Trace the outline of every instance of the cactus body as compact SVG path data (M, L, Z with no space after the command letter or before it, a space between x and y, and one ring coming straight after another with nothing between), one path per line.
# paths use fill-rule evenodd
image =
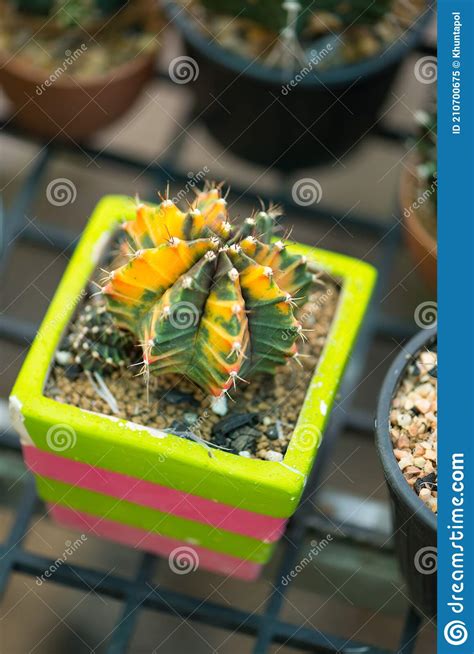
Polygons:
M103 373L112 371L130 364L131 356L134 346L130 333L116 328L113 319L103 303L94 302L86 305L79 315L66 339L65 347L72 355L74 363L84 370L95 371Z
M108 300L108 307L116 319L118 327L132 332L142 348L144 365L152 373L181 373L212 395L217 396L259 371L271 373L296 354L295 340L302 331L294 315L294 306L304 299L312 279L304 258L290 253L282 242L271 243L276 213L271 209L245 221L241 228L235 230L228 221L227 207L219 188L214 186L199 193L186 214L168 199L156 207L138 205L136 219L123 225L129 239L124 249L129 261L112 272L103 288Z

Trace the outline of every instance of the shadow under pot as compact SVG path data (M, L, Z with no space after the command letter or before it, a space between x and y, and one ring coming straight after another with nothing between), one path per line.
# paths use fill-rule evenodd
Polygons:
M390 414L394 397L407 372L408 367L415 362L418 355L427 348L435 351L437 339L436 328L422 330L405 345L393 363L384 381L378 403L376 426L376 444L391 498L395 547L402 572L408 587L410 599L415 610L423 617L431 618L436 615L437 590L436 569L437 517L418 496L414 489L407 482L395 457L390 434Z
M193 20L180 6L173 2L165 2L164 11L184 38L187 55L195 60L197 67L193 81L189 85L195 96L195 111L211 133L225 149L252 162L286 171L334 161L351 151L376 124L380 111L402 62L407 53L420 42L422 33L431 12L426 12L403 37L386 50L355 64L345 65L316 74L315 70L291 73L246 59L225 49L201 33Z

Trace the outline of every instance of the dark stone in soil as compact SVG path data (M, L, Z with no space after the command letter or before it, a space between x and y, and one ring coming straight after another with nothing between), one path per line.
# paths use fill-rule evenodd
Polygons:
M432 491L437 491L437 476L435 472L434 472L422 477L418 478L415 483L414 487L417 494L419 494L422 488L428 488Z
M220 434L213 439L213 442L220 447L230 450L232 453L237 454L242 451L247 451L255 454L257 441L261 436L261 432L258 430L248 425L236 429L231 433L226 435Z
M236 413L225 417L214 425L212 429L212 436L216 439L224 437L230 434L236 430L247 425L254 425L258 423L259 419L259 413Z
M266 435L270 440L277 440L282 437L282 430L281 423L277 422L277 424L273 425L267 430Z
M69 380L74 381L78 379L82 372L82 367L77 364L73 364L65 368L65 375Z
M172 389L167 391L163 390L164 391L160 390L158 399L164 401L168 402L170 404L177 404L186 403L193 406L200 406L198 401L192 394L180 391L176 389Z
M430 370L428 371L428 375L432 377L437 379L437 366L435 366Z

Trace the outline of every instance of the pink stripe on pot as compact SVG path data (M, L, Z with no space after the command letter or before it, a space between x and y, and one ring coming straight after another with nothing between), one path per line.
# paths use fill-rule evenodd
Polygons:
M147 481L114 472L62 457L39 449L33 446L23 446L23 456L28 467L35 473L65 483L131 502L186 519L192 520L221 529L267 542L273 542L279 539L284 529L286 520L251 512Z
M178 540L166 537L140 529L78 511L59 505L48 505L54 519L60 524L84 531L90 532L96 535L134 548L147 551L157 555L169 557L169 564L172 571L175 565L179 574L184 574L183 569L178 562L181 558L182 565L188 566L190 572L199 568L225 575L250 581L255 580L262 569L262 565L210 550Z

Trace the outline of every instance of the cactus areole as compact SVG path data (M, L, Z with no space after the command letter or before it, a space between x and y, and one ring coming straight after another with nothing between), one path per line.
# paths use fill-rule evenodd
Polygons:
M284 243L272 240L277 210L271 207L254 215L235 229L229 221L226 203L219 186L212 186L199 193L187 212L182 212L172 200L165 199L158 206L138 205L135 219L122 225L128 237L124 245L125 263L110 273L102 289L119 328L130 331L142 348L144 373L179 373L191 380L211 395L218 397L258 373L274 373L277 367L298 356L296 340L303 332L295 316L295 307L304 301L312 279L304 257L290 253Z

